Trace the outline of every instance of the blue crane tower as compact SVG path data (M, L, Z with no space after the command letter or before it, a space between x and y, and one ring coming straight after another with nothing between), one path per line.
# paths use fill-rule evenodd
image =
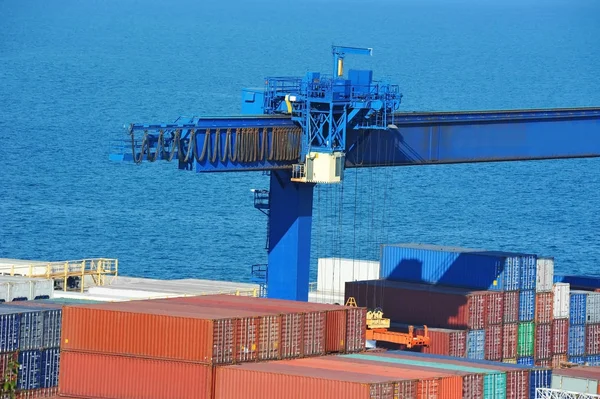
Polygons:
M600 157L600 108L545 109L460 112L399 112L402 96L397 85L374 80L372 70L343 70L346 55L372 55L371 48L332 46L333 63L332 76L309 71L304 77L267 77L263 89L242 89L242 114L237 116L211 117L179 117L173 123L129 124L127 144L109 155L112 160L138 163L176 160L180 169L203 173L237 171L262 171L270 175L269 190L255 190L255 206L268 215L268 264L254 266L254 272L264 279L268 297L308 301L313 195L315 184L340 184L347 168L534 160L587 157Z

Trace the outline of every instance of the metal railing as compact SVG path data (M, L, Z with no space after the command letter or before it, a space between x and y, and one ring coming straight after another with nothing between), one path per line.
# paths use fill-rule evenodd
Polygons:
M536 392L535 399L600 399L600 395L593 393L581 393L563 390L548 388L536 388Z

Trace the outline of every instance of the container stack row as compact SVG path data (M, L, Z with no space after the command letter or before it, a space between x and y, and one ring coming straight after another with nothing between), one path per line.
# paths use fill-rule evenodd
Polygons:
M63 307L63 319L59 389L62 394L75 397L127 398L132 396L162 399L211 398L214 380L227 373L220 367L237 364L241 368L270 361L307 358L337 353L355 353L365 350L366 308L360 308L224 295L217 295L88 305L69 305ZM222 385L225 390L236 382L225 376Z
M586 291L571 293L568 283L554 283L554 259L530 254L498 252L417 244L383 245L380 272L381 280L346 282L346 298L353 296L361 306L382 308L385 316L396 322L428 326L432 346L422 349L427 353L441 354L480 360L488 360L549 367L570 361L595 364L600 358L600 303L598 294ZM589 302L591 309L583 309ZM574 316L574 303L578 313Z
M60 358L61 315L60 306L41 306L33 301L17 301L0 305L0 371L5 383L9 383L18 398L32 398L51 397L57 393Z
M0 302L9 303L7 302L52 298L54 291L54 282L52 279L36 278L31 278L20 276L8 276L4 275L0 277Z

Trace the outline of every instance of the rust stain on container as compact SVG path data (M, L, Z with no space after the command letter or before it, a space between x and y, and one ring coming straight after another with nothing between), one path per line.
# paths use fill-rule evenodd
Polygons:
M518 324L514 323L515 324L503 324L503 343L502 347L503 351L503 359L513 359L517 357L517 351L518 329Z
M520 295L518 291L511 291L505 292L504 299L504 311L503 313L504 323L517 323L519 320L519 311Z
M535 321L538 323L551 323L553 319L554 313L553 309L554 301L554 292L543 292L536 294L536 298Z
M126 356L64 351L61 354L61 368L59 378L59 390L61 394L79 397L98 398L157 399L185 399L210 398L212 381L212 366L206 364L160 360Z

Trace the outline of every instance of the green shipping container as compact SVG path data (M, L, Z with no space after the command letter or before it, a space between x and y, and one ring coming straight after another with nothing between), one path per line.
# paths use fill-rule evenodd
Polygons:
M394 357L383 357L361 354L341 355L344 357L382 362L386 362L405 365L411 365L419 367L427 367L445 370L453 370L462 371L470 373L475 373L484 374L484 399L511 399L506 397L506 373L500 370L483 369L479 368L451 364L439 363L432 360L431 362Z
M535 330L535 326L534 322L526 322L522 323L519 323L518 329L517 352L518 357L528 357L534 355L534 346Z

